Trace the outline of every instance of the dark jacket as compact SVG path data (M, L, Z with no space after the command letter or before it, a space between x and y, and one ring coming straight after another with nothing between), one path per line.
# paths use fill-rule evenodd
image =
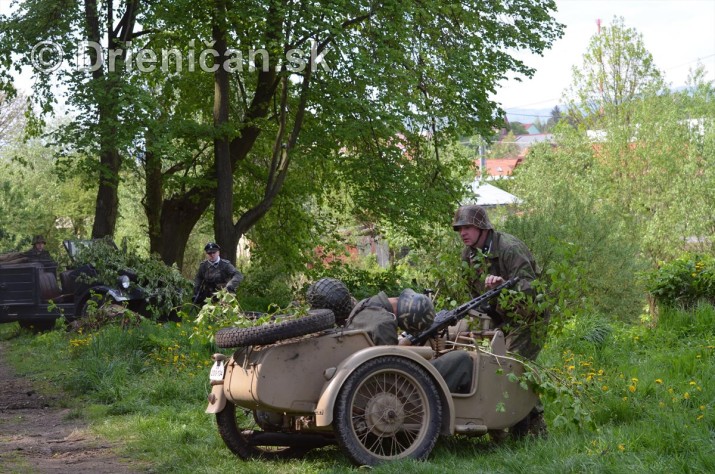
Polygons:
M230 292L235 292L244 277L227 259L220 259L218 263L212 265L208 260L204 260L200 265L194 281L194 293L195 297L194 301L199 302L210 296L215 292L224 287Z

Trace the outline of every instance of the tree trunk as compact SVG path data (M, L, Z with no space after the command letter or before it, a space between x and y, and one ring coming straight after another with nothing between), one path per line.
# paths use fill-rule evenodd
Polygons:
M116 148L103 152L100 158L100 175L95 208L95 216L92 233L92 238L100 238L113 235L115 228L117 219L119 202L118 197L119 171L121 164L121 158Z
M150 243L150 253L160 253L161 245L161 220L163 200L163 178L161 166L161 158L156 155L152 150L150 134L148 133L146 138L147 146L145 154L145 171L146 175L145 190L145 195L142 202L148 222L148 231Z
M214 223L214 229L215 237L222 250L220 255L235 264L236 258L236 243L233 234L232 218L233 214L233 175L230 152L230 144L226 129L229 119L229 99L230 89L228 73L223 67L219 67L214 73L214 81L215 85L214 98L213 118L214 126L218 133L214 139L214 152L216 180ZM212 30L214 47L218 53L216 60L219 65L223 64L226 59L225 4L223 0L216 0Z
M176 262L180 269L183 265L185 248L192 230L212 201L210 195L201 196L193 191L175 198L164 200L160 217L161 233L157 240L157 248L151 248L152 252L159 253L164 263L171 265Z

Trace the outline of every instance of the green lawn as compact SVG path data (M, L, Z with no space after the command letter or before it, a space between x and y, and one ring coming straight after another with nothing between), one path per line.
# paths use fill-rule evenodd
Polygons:
M658 320L629 325L617 322L599 328L585 320L569 325L558 337L553 336L539 358L540 365L561 381L565 396L544 397L550 437L540 440L511 441L497 445L487 438L441 438L427 462L399 462L372 469L376 472L555 472L562 473L605 472L715 472L715 309L705 304L692 311L661 310ZM356 470L335 446L312 451L302 460L287 462L244 462L233 456L220 439L212 416L204 413L212 345L191 337L190 323L157 324L145 322L133 328L106 327L92 334L69 333L61 330L35 335L20 330L15 324L0 326L0 338L9 341L9 356L19 372L35 379L41 385L50 383L91 407L87 411L74 411L104 437L122 442L128 455L154 466L156 472L198 473L269 472L340 472ZM30 374L24 361L37 358L37 354L53 355L42 364L34 364ZM566 395L578 393L577 400ZM572 421L577 414L580 426Z

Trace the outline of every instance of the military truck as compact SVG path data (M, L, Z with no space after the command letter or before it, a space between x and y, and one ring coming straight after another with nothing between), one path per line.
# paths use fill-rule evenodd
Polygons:
M21 327L37 331L44 331L52 328L59 317L64 316L68 322L86 315L90 307L114 303L125 305L139 313L147 305L144 291L131 282L136 281L136 275L128 270L119 271L115 282L96 282L97 270L90 264L71 266L57 275L57 266L45 263L28 261L19 256L6 263L0 262L0 323L9 323L17 321ZM64 240L63 246L73 263L78 253L83 247L95 245L110 245L116 248L114 242L103 240Z

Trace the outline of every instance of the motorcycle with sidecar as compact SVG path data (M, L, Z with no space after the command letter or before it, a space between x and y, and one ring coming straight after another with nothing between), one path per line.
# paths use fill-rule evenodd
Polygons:
M334 314L329 310L311 310L307 316L266 326L224 329L215 334L218 347L236 348L232 355L214 354L210 375L211 390L206 413L215 414L220 435L229 449L244 460L257 458L280 459L299 457L311 449L336 444L355 465L373 465L406 458L422 460L428 457L439 436L497 434L525 419L538 400L532 386L524 380L525 364L506 351L504 334L482 323L477 331L469 331L463 318L425 345L375 346L365 331L334 327ZM450 393L446 382L430 362L450 351L465 351L472 361L472 381L467 393ZM488 317L469 311L484 323Z

